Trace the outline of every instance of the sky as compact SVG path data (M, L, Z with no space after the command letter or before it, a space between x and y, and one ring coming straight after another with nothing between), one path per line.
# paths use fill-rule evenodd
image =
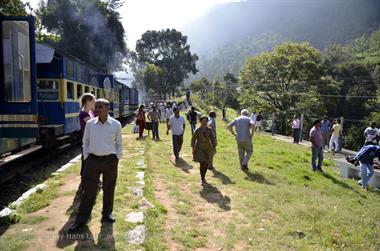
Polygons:
M135 49L136 40L140 38L143 33L148 30L158 30L168 28L174 28L181 31L186 25L200 16L207 11L207 9L218 3L232 2L238 0L125 0L124 5L119 10L122 17L122 22L127 35L127 44L130 49ZM29 2L33 8L37 7L39 0L22 0L25 2Z

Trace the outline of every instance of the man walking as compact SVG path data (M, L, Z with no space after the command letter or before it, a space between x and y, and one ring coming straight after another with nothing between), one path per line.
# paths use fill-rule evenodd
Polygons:
M83 137L83 153L84 157L83 184L83 194L81 198L80 204L75 223L70 227L69 231L72 232L77 230L81 227L86 224L91 214L92 209L96 199L99 178L102 174L103 184L103 203L102 220L112 223L116 220L112 215L114 198L114 193L117 177L118 163L122 156L122 130L120 122L114 119L108 114L109 106L109 102L104 99L97 99L95 106L95 112L97 116L87 122Z
M329 144L329 152L331 151L338 152L339 148L339 138L341 134L342 128L341 124L341 120L339 119L337 119L335 124L333 126L331 130L332 133Z
M313 122L313 126L310 131L310 141L312 145L312 170L315 171L324 172L322 171L323 153L323 142L322 135L320 127L321 127L321 120L317 120ZM316 164L317 160L318 158L318 163Z
M253 148L252 139L254 135L255 127L254 123L249 116L247 110L243 109L241 112L241 116L229 123L228 127L231 132L235 137L236 139L241 169L245 170L249 170L248 167L248 163L253 153ZM234 132L233 127L235 127L236 133Z
M258 115L256 117L256 121L254 121L256 129L256 131L257 129L259 133L260 132L262 128L262 124L263 116L261 110Z
M184 117L179 114L179 110L176 106L173 110L175 114L171 116L167 125L167 130L166 134L168 135L169 134L169 130L172 130L172 137L173 151L175 158L176 161L180 160L179 159L179 154L181 150L183 142L183 136L185 129L185 121Z
M148 120L150 120L152 127L153 140L160 140L159 135L159 124L160 114L158 110L155 108L157 107L153 105L151 110L149 111L147 116Z
M325 146L329 147L329 137L331 126L331 125L330 121L329 121L327 116L325 116L324 115L323 120L321 123L320 129L322 134L323 142L323 149L325 149Z
M191 133L193 134L196 128L197 121L199 116L199 114L196 110L195 112L195 107L190 107L192 108L188 111L187 116L187 118L190 124L191 129Z

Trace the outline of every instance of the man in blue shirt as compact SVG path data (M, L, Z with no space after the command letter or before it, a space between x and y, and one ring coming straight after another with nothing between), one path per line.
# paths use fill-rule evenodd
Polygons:
M373 160L377 157L380 161L380 146L372 145L368 145L361 148L354 158L354 160L359 161L360 165L360 171L361 179L359 182L361 185L363 189L367 189L368 185L368 182L374 173Z
M323 149L325 149L325 146L329 147L329 137L331 126L332 126L327 116L324 116L322 121L321 123L320 130L322 134L323 144Z

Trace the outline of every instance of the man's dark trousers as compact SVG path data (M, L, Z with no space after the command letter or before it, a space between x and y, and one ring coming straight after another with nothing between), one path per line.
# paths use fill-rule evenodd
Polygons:
M103 190L103 208L102 215L107 216L111 214L113 210L114 194L117 177L117 172L118 160L117 156L113 154L105 156L97 156L90 154L85 160L84 164L84 168L82 177L83 187L83 192L76 221L79 222L85 222L89 219L94 203L95 203L100 175L102 174L103 182L102 186Z
M179 153L181 150L183 142L183 134L181 135L172 135L173 150L175 157L175 158L179 158Z

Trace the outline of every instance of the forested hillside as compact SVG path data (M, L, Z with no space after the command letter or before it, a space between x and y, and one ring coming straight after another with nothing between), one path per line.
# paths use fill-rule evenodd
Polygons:
M184 32L189 38L189 42L193 50L200 55L198 78L204 76L213 79L221 79L226 72L237 73L247 57L266 51L272 50L274 46L286 41L307 42L319 49L327 48L331 43L348 44L364 34L369 34L380 27L380 0L330 0L308 1L289 0L277 1L266 1L252 0L250 1L221 4L213 8L201 18L187 27Z

